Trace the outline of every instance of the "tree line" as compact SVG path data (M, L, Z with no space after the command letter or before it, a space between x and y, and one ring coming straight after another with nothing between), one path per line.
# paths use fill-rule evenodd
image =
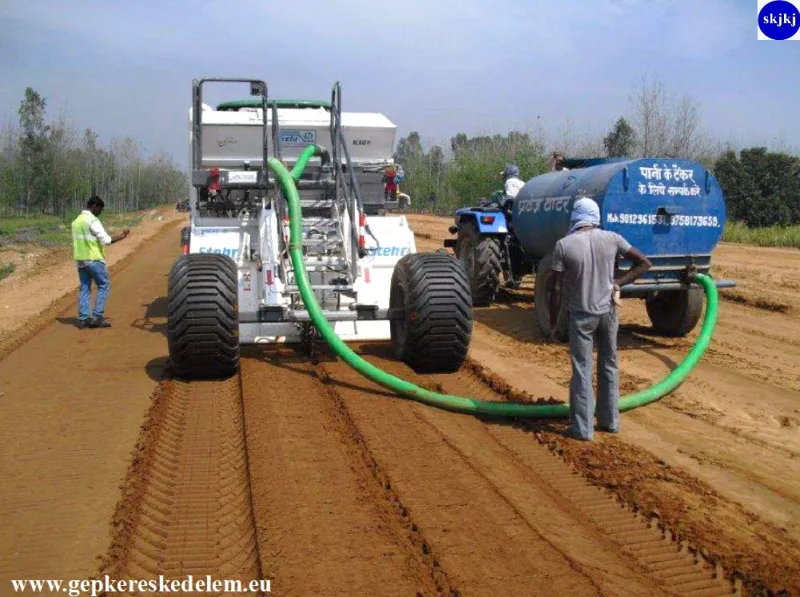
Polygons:
M565 127L558 138L549 140L543 135L511 130L507 135L472 136L460 133L450 138L448 153L441 145L430 143L424 148L419 132L415 131L399 140L393 158L403 166L406 175L402 190L411 196L415 209L450 215L456 207L475 204L489 198L492 192L502 187L500 173L506 163L517 163L525 180L550 171L552 150L558 150L568 157L665 157L689 159L701 163L715 174L725 194L729 219L743 222L752 227L800 225L800 158L785 151L770 151L763 147L744 148L738 151L729 145L714 141L702 131L701 109L699 103L687 95L677 97L669 95L660 79L643 78L632 97L630 114L619 118L604 135L595 139L577 138L570 126Z
M45 98L32 88L27 88L18 110L18 122L5 125L0 132L0 214L29 216L44 214L64 216L70 211L81 209L91 195L97 194L105 201L107 211L135 211L178 200L186 194L187 184L186 175L178 169L169 155L161 154L146 156L140 144L130 137L103 146L89 127L79 134L63 116L48 122Z

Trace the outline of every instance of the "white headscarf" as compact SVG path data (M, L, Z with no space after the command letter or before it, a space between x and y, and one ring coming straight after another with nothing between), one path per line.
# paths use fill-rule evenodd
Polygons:
M598 204L593 200L587 197L580 197L574 204L570 219L571 225L569 232L571 233L585 226L590 226L599 227L601 222L600 210Z

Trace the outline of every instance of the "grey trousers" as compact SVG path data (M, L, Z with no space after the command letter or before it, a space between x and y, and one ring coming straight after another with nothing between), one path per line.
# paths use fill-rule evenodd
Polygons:
M595 411L595 400L592 383L593 348L595 332L598 345L598 366L597 370L598 384L597 419L600 427L616 432L619 427L619 377L617 356L618 311L613 305L608 313L599 315L577 312L569 312L569 344L572 366L572 376L570 386L570 415L573 435L582 439L591 440L593 436L593 422Z

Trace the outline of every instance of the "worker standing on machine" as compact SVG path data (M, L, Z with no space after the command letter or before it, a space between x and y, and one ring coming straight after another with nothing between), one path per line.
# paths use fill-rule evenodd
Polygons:
M397 201L398 188L397 175L397 171L394 166L389 166L385 171L382 180L384 184L384 201L388 201L391 197L391 201Z
M105 261L105 251L104 246L118 242L126 238L130 233L129 229L125 229L119 234L113 237L108 235L98 217L104 209L104 203L100 197L92 196L87 203L87 207L71 224L74 257L78 271L80 284L79 299L79 318L77 327L81 329L88 327L93 328L110 327L111 323L104 317L104 308L110 286L109 275ZM97 292L94 309L90 318L91 281L97 286Z
M570 233L556 243L553 255L552 269L554 281L550 298L550 339L556 341L563 286L569 289L567 309L572 376L570 386L570 401L571 437L590 442L593 437L593 423L595 408L592 380L594 337L596 333L598 345L598 430L617 433L619 429L619 379L617 357L618 311L620 288L635 281L650 269L651 262L619 234L601 229L600 209L596 202L585 196L575 201L571 217ZM615 263L618 256L632 261L634 266L618 279L614 281Z

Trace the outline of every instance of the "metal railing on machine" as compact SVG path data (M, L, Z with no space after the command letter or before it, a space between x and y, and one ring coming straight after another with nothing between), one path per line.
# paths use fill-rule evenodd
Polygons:
M355 172L352 163L342 127L341 116L341 85L337 80L332 87L330 116L331 156L335 171L337 198L340 192L344 192L347 197L351 228L351 268L355 277L357 273L357 264L359 257L365 256L365 250L359 241L360 233L359 228L363 227L368 234L377 241L369 229L364 213L363 202ZM346 180L342 180L342 174L346 174ZM344 158L344 166L341 160L342 154Z

